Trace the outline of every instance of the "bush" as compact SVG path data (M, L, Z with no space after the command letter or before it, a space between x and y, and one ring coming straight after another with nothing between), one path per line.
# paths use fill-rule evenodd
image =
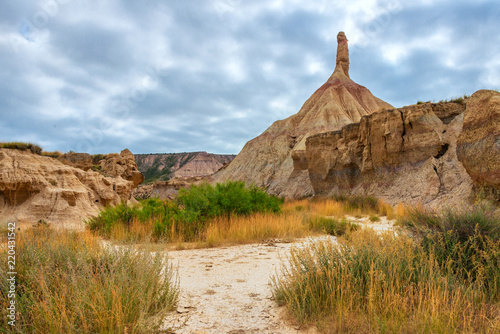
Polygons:
M345 233L354 231L358 229L359 225L349 222L345 219L340 220L335 218L320 216L311 216L306 219L306 223L309 227L312 230L326 233L330 235L339 236L344 235Z
M2 142L4 143L0 143L0 148L15 149L23 151L28 150L35 154L41 155L42 151L42 148L38 145L30 143L20 142Z
M16 297L17 313L16 333L145 333L158 332L166 312L175 306L178 295L178 288L173 281L173 268L167 264L165 256L158 253L154 255L125 248L103 248L99 239L87 232L55 231L49 228L42 226L18 233L16 271ZM0 282L0 302L2 310L6 310L8 283L3 278ZM0 327L7 328L5 313L0 319ZM0 266L0 275L6 278L5 267Z
M261 212L280 213L282 200L274 196L270 196L260 189L254 186L246 187L244 182L227 182L213 186L208 184L194 185L187 189L181 189L175 202L169 201L163 201L157 198L153 198L142 201L139 206L130 206L123 204L108 208L101 212L98 217L91 219L87 222L89 228L109 238L115 229L123 227L128 230L133 229L136 224L148 225L150 229L150 236L155 240L165 239L171 241L178 237L186 241L193 241L200 237L206 229L208 220L221 216L228 217L235 215L247 215L252 213Z

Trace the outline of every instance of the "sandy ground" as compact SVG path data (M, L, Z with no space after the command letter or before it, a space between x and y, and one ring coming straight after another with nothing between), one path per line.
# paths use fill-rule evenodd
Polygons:
M281 265L280 257L285 257L292 246L296 246L309 241L304 240L291 243L267 242L260 244L243 245L217 248L175 251L169 251L169 258L178 269L181 292L179 306L167 319L166 324L174 328L174 333L229 333L233 334L248 333L316 333L315 329L301 329L286 320L286 310L282 307L278 307L272 298L270 278Z
M317 333L314 328L302 329L287 319L285 307L278 307L272 296L270 281L281 265L281 259L285 259L291 247L302 247L310 242L336 238L329 236L302 239L292 243L266 242L259 244L243 245L219 248L170 251L168 256L178 271L181 292L178 309L168 316L165 323L167 327L172 327L174 333L225 333L232 334L255 333ZM349 218L349 220L357 221L376 230L386 230L392 228L391 223L384 220L373 224L366 219Z

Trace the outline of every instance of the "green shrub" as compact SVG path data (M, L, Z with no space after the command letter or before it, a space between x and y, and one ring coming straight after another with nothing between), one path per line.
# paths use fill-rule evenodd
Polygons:
M309 227L313 231L323 232L331 235L338 236L344 235L345 233L354 231L358 229L359 225L350 222L345 219L338 220L340 219L335 218L320 216L314 216L307 217L305 222Z
M56 231L42 226L18 233L16 249L16 289L17 321L14 333L147 333L158 332L166 312L175 306L178 295L178 287L174 282L173 269L167 262L165 256L159 253L155 255L126 248L103 248L99 239L87 232ZM0 304L2 309L6 310L8 283L3 278L0 282ZM0 320L0 327L7 328L5 313ZM5 266L0 266L0 275L6 278ZM6 250L1 250L2 255L6 255Z
M254 186L246 187L244 182L236 182L229 181L213 186L208 184L194 185L186 189L181 189L175 202L152 198L143 201L137 206L129 206L123 203L115 207L106 208L95 218L90 219L87 224L91 231L97 231L102 235L109 238L114 228L122 224L128 230L134 222L151 225L151 237L156 240L163 239L170 241L176 236L181 236L186 241L191 241L196 239L205 231L208 220L219 216L246 215L256 212L270 212L277 213L281 212L282 199L269 195L262 190Z
M220 216L224 215L229 216L233 214L240 215L246 215L255 212L270 212L279 213L281 210L282 199L269 195L259 188L254 186L246 187L244 182L238 181L227 181L222 184L218 184L214 187L208 184L204 184L186 189L181 189L178 194L177 201L189 215L197 220L205 220L208 218Z
M23 151L28 150L35 154L41 155L42 153L42 148L38 145L30 143L20 142L4 142L0 143L0 148L14 149L21 150Z

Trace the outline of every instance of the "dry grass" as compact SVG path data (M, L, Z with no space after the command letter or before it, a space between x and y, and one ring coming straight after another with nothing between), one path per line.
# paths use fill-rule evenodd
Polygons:
M147 333L156 332L161 325L163 315L175 305L178 293L176 284L172 281L174 273L163 255L137 251L127 248L103 247L101 240L88 231L78 232L63 230L54 230L43 226L25 230L18 233L16 243L16 289L17 321L14 333ZM0 284L0 307L6 309L8 285L5 279ZM5 313L0 322L0 328L7 328ZM0 276L5 277L5 266L0 268ZM0 254L3 259L7 250L0 250Z
M356 231L338 239L339 243L326 242L314 244L307 248L294 249L273 282L276 300L287 306L293 317L303 325L316 324L321 332L330 333L500 333L500 240L498 232L499 218L487 210L444 214L441 218L424 212L418 215L409 213L400 206L397 211L401 215L412 214L411 219L422 227L427 226L439 230L416 240L405 234L397 235L393 233L378 234L368 229Z
M340 201L332 198L322 198L295 200L290 200L285 202L283 209L284 212L304 212L311 213L323 216L331 216L341 218L347 214L355 216L360 216L373 215L377 214L381 216L387 216L388 219L394 219L397 215L394 208L383 200L367 197L358 196L353 198L340 197ZM367 206L365 202L370 203Z
M272 238L290 240L312 234L308 227L303 222L302 214L281 214L279 215L267 213L260 213L249 216L243 216L227 218L217 218L210 222L204 236L201 241L205 242L208 246L215 246L223 244L240 244L256 242Z
M224 215L209 219L201 224L195 238L192 238L190 233L186 233L185 228L189 228L189 223L172 220L169 225L162 231L161 237L155 236L155 227L158 223L158 218L144 219L135 218L126 224L109 224L110 228L108 236L111 240L128 243L161 243L176 244L178 248L209 247L220 245L253 243L272 238L289 240L322 233L341 235L347 231L356 229L358 227L351 224L344 218L346 214L362 216L371 215L395 217L393 208L383 201L370 199L370 208L363 207L364 199L359 197L355 203L337 201L331 198L318 198L286 201L283 205L280 213L253 213L245 215ZM362 204L357 206L357 202Z
M177 248L193 248L212 247L221 245L253 243L273 238L289 240L302 237L313 234L310 230L307 225L303 223L303 215L296 213L281 214L263 213L257 213L245 216L218 217L207 222L207 227L196 240L186 240L180 227L176 227L174 223L165 236L164 242L177 245ZM122 224L116 225L111 230L111 240L123 242L138 242L145 243L154 242L154 238L152 238L152 231L154 224L154 219L146 222L133 221L128 228Z

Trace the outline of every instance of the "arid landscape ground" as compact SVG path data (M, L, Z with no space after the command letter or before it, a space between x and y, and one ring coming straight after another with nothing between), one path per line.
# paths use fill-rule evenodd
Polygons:
M290 241L288 240L271 239L255 244L203 249L169 251L168 255L174 267L178 269L181 292L179 306L166 320L166 327L172 327L175 333L270 333L282 334L301 333L318 333L313 326L301 326L293 321L284 307L279 307L273 299L271 280L273 276L278 276L291 248L302 248L310 244L327 240L335 242L335 236L317 236ZM366 228L370 228L376 231L385 231L394 229L391 223L385 217L379 222L375 223L366 218L351 217L352 221Z
M336 67L326 82L307 100L297 114L275 122L260 135L248 142L237 156L210 154L205 152L135 155L127 149L118 154L101 154L45 152L36 143L0 142L0 219L2 235L2 255L9 259L9 270L1 267L2 276L12 277L1 282L2 332L25 333L408 333L499 333L500 325L500 92L486 89L449 101L427 102L396 108L374 96L367 88L354 82L349 75L349 50L345 33L338 33Z

